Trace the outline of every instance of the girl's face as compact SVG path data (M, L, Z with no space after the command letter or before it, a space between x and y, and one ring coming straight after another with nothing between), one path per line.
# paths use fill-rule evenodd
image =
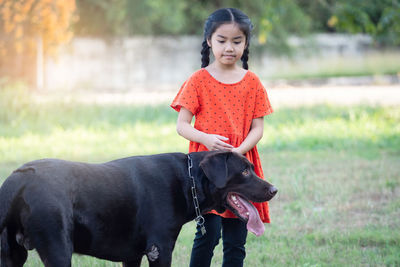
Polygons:
M241 59L243 52L247 45L246 38L244 34L240 29L236 23L230 23L228 24L223 24L218 27L207 42L211 48L216 61L220 64L227 67L234 66L237 61Z

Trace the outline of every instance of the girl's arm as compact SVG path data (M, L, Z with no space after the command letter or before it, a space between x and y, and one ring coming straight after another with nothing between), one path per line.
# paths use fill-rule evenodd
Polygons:
M261 118L256 118L252 120L252 122L250 130L247 136L240 146L231 150L234 152L236 152L240 154L244 154L246 153L254 147L261 139L263 135L264 125L264 121L263 117L259 117Z
M198 130L194 128L191 124L192 119L193 115L187 108L181 107L178 117L177 124L176 128L179 135L180 135L188 140L195 142L200 143L206 146L208 150L212 151L213 150L232 150L234 147L230 144L223 142L229 140L226 137L214 134L208 134Z

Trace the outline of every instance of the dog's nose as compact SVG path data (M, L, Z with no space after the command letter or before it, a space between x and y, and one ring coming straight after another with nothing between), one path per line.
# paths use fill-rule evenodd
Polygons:
M274 186L272 186L269 190L270 195L274 196L278 191L278 189Z

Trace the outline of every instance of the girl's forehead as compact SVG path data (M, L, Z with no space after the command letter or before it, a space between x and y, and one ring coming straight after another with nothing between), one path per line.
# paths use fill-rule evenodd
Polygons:
M224 23L217 28L213 34L213 36L217 36L220 35L228 38L231 37L236 37L241 36L245 37L245 35L237 23Z

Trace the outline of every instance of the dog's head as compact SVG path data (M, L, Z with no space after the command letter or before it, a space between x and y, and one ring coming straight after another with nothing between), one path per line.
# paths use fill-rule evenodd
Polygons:
M211 183L215 186L213 195L215 203L214 209L222 213L225 209L229 209L241 219L247 223L247 229L257 235L261 235L264 231L264 226L255 207L249 202L263 202L268 201L274 197L278 190L271 184L262 179L255 174L253 164L248 161L247 158L237 153L229 152L214 152L209 154L200 162L200 166Z

